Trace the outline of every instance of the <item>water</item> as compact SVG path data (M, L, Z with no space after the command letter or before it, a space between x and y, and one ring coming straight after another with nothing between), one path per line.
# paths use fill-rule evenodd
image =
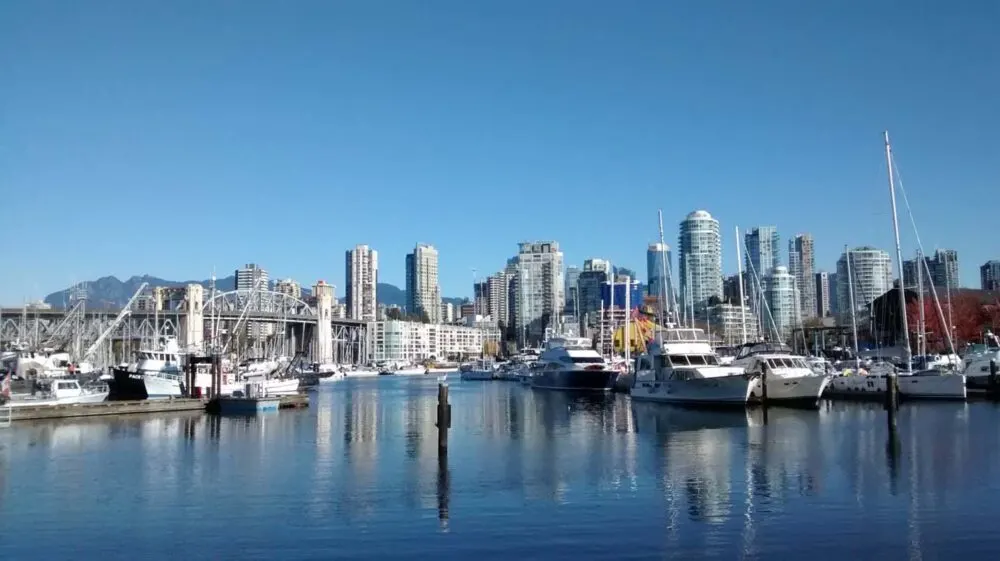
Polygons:
M815 411L771 409L765 426L760 412L702 412L628 401L628 397L579 398L556 392L535 392L509 382L452 383L453 425L447 462L439 462L435 427L436 385L434 378L379 378L334 383L314 394L311 408L250 418L220 418L194 414L22 424L0 433L0 559L505 559L743 558L748 559L932 559L960 553L967 558L992 558L1000 543L992 524L1000 508L1000 409L989 403L904 404L899 416L899 442L889 445L884 413L878 406L830 403Z

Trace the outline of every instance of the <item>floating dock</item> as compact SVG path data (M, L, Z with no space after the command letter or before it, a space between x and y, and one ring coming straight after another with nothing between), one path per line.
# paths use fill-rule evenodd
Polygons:
M183 412L188 411L205 411L211 402L200 399L179 398L179 399L112 401L91 404L24 406L9 408L11 422L30 420L39 420L118 415ZM279 408L307 408L310 400L305 393L280 397Z

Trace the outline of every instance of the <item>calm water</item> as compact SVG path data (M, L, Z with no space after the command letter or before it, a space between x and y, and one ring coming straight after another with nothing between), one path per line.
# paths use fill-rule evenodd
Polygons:
M711 413L632 403L624 396L588 400L554 392L536 392L505 382L452 383L453 426L447 463L439 462L435 426L436 385L434 379L381 377L337 383L314 394L311 408L246 419L183 415L20 425L0 434L0 559L517 559L753 558L758 559L934 559L961 553L964 558L994 558L1000 544L994 523L1000 507L1000 409L990 403L905 405L900 412L897 454L888 446L884 412L870 405L828 404L819 411L771 410L766 426L759 412Z

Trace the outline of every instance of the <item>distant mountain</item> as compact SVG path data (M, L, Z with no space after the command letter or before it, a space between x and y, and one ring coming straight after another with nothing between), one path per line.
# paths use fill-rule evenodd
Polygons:
M151 286L176 287L191 284L199 284L207 288L211 285L211 280L172 281L147 275L131 277L124 282L113 276L108 276L84 283L88 298L87 305L91 308L119 308L124 306L144 281ZM406 291L388 283L379 283L377 287L377 299L380 304L406 307ZM47 295L43 300L54 307L62 308L67 306L73 287ZM235 276L230 276L216 279L216 289L222 291L230 291L235 289ZM457 305L467 301L467 299L449 297L442 300ZM304 296L311 294L311 290L303 286L302 290Z

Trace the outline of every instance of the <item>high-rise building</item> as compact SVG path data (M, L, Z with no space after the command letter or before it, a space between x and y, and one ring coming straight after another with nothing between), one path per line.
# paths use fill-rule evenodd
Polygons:
M488 304L488 315L497 322L498 326L505 326L509 325L509 313L510 305L508 299L511 276L505 271L501 271L490 276L487 280Z
M801 315L795 279L784 266L777 266L772 269L770 274L764 277L764 296L768 305L769 315L765 314L764 329L765 333L773 334L775 329L783 342L787 341L790 337L795 326L799 324Z
M453 323L456 319L456 313L454 304L451 302L442 302L441 307L441 313L442 323Z
M816 273L813 280L816 308L814 311L815 317L826 317L832 315L831 300L831 291L829 275L827 272L821 271Z
M745 269L751 273L750 278L754 275L761 279L770 273L772 269L780 264L780 240L776 226L760 226L747 231L745 235Z
M565 267L565 285L564 289L565 301L565 315L571 316L575 316L577 312L578 298L577 282L581 271L580 267L574 265Z
M841 313L841 306L839 298L839 284L841 279L837 273L827 273L829 288L830 305L829 307L831 315L836 316Z
M885 251L868 246L854 248L841 255L837 263L837 290L838 312L842 314L850 313L850 287L853 286L854 302L857 309L863 309L893 287L893 279L890 255ZM848 282L848 256L850 254L851 282Z
M610 264L604 259L586 259L578 280L578 316L581 322L588 318L588 323L593 322L598 317L601 306L601 287L610 277Z
M235 278L236 290L242 292L249 292L256 287L257 290L266 291L270 289L268 272L257 264L252 263L248 263L241 269L235 270Z
M561 313L564 309L564 291L563 255L557 242L550 241L519 243L518 266L518 300L516 326L526 339L525 343L539 343L544 336L546 328L558 326Z
M679 285L681 289L681 306L703 307L712 296L722 298L721 241L719 223L707 211L699 210L691 213L680 224L678 263L679 267Z
M816 316L817 307L814 272L815 266L813 237L809 234L800 234L789 240L789 272L795 278L797 291L800 299L799 306L803 319Z
M1000 260L991 260L980 266L981 289L991 291L1000 290Z
M916 258L903 261L903 271L904 287L914 289L919 286L918 272L923 276L922 281L925 290L930 290L930 284L938 288L958 288L959 284L958 269L958 258L957 251L947 249L935 251L934 256L924 257L925 265L921 266L919 251Z
M274 291L297 299L301 299L301 285L293 279L289 278L281 280L275 282Z
M646 258L647 272L647 291L649 296L659 300L665 298L664 309L670 312L672 297L672 282L673 270L670 249L668 245L656 242L648 245Z
M376 321L377 315L378 253L366 245L357 245L355 248L346 252L346 303L347 315L350 319L366 321Z
M489 315L489 296L488 281L474 281L474 290L473 301L475 314L482 316Z
M414 314L426 313L430 323L440 323L441 313L441 298L438 277L438 251L431 245L418 243L412 253L406 255L406 273L407 311Z
M748 306L742 306L728 302L723 302L709 308L709 316L708 326L712 333L720 338L725 345L737 345L747 341L758 341L758 324L752 312Z
M741 280L739 275L735 274L725 278L723 284L723 301L736 304L741 304L740 284ZM741 296L749 302L750 300L749 295L745 293ZM747 276L747 272L743 272L744 278Z

